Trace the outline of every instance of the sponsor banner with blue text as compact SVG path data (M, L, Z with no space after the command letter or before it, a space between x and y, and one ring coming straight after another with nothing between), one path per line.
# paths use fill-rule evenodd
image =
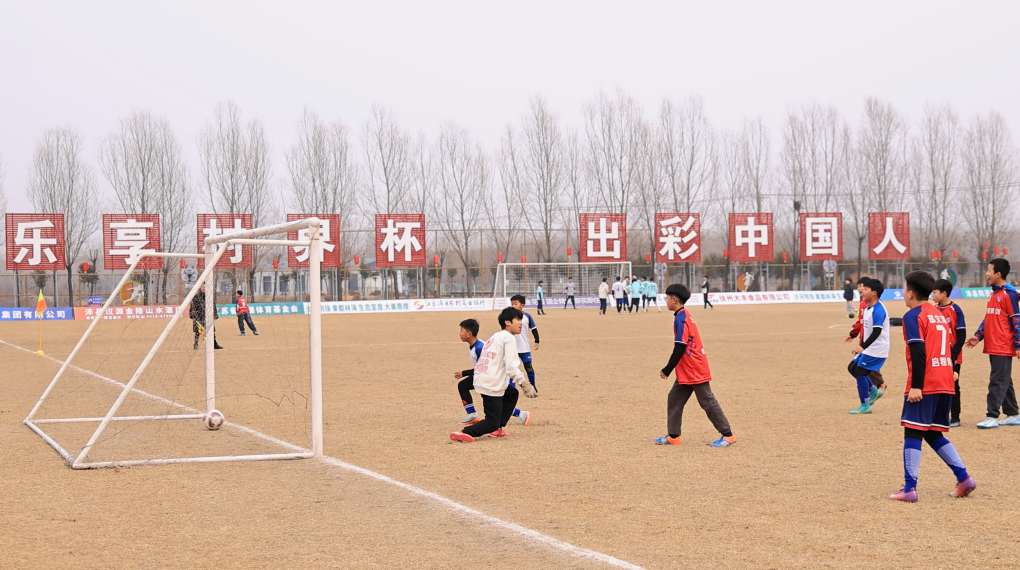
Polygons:
M149 305L147 306L121 306L109 307L103 314L102 318L106 320L170 318L179 307L175 305ZM78 320L94 320L100 311L102 307L74 307L74 318Z
M33 321L37 320L34 308L22 308L0 307L0 321ZM42 314L42 320L74 320L74 310L71 308L57 308L49 308Z
M305 314L307 303L300 302L284 303L248 303L250 315L254 316L271 314L276 315L282 315ZM236 316L236 305L232 304L228 305L218 305L217 309L219 316L223 317L230 316Z

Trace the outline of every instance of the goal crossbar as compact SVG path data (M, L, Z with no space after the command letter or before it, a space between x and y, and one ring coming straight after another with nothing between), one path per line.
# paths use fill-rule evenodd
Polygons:
M142 261L148 258L202 258L205 262L205 268L127 383L123 383L85 370L80 370L122 388L116 400L103 418L61 418L35 419L36 414L75 358L116 297L111 293L23 422L56 450L73 469L81 469L135 465L307 458L321 457L323 453L321 312L320 257L321 253L320 220L317 216L295 221L214 236L206 239L203 253L142 252L131 264L113 291L120 291ZM309 336L311 411L311 445L309 450L286 444L297 451L289 453L93 462L87 461L87 457L111 421L138 420L170 420L203 418L204 413L134 388L137 382L202 286L211 280L216 264L231 245L303 246L309 248ZM97 421L99 425L82 450L73 456L41 428L39 424L60 423L93 423ZM146 416L115 416L128 395L132 393L162 401L190 412L183 414L166 414ZM215 334L214 303L206 303L206 406L206 412L215 408ZM260 240L255 238L300 230L308 227L310 237L306 240ZM245 431L252 431L242 426L235 426Z

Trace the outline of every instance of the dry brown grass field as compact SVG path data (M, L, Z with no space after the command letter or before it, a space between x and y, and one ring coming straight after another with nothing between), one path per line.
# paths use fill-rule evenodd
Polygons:
M936 454L924 448L917 505L887 500L902 483L902 431L898 422L906 376L901 328L893 331L893 351L884 372L892 388L869 417L847 415L856 404L855 385L845 370L851 354L843 340L851 322L838 304L720 307L713 311L692 310L707 347L716 393L740 441L733 448L713 449L707 445L718 436L694 400L688 404L681 447L655 446L651 439L664 433L667 381L657 377L673 345L668 312L598 316L596 310L552 310L538 321L543 343L534 354L540 398L520 402L535 414L531 426L509 425L510 437L460 445L447 437L463 414L452 373L469 366L466 346L456 338L460 319L479 318L484 339L497 328L495 312L324 316L325 453L335 459L156 466L75 471L22 422L88 323L45 323L45 357L34 355L37 331L32 324L0 324L0 478L4 483L0 513L0 568L176 568L192 566L231 568L612 568L610 563L563 548L564 542L645 568L1013 568L1020 557L1020 532L1015 522L1020 506L1020 427L980 431L973 426L983 415L989 363L977 350L966 351L963 371L964 425L949 434L979 486L971 498L955 500L947 496L956 481ZM221 320L217 372L223 383L242 382L251 390L290 370L282 360L307 358L298 345L281 348L278 335L236 338L232 322ZM346 467L354 465L436 494L498 520L490 519ZM261 425L259 410L239 410L226 418L273 434L274 425ZM973 331L983 310L983 302L962 302ZM203 431L196 423L186 435L210 441L236 433ZM277 330L300 329L299 317L275 317ZM140 343L122 337L123 350L139 350ZM899 316L906 307L890 302L891 313ZM541 534L521 534L509 522ZM111 331L126 324L107 321Z

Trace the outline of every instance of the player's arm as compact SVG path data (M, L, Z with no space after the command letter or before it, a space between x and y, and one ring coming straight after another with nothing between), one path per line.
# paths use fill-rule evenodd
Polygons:
M469 378L473 378L474 369L466 369L468 370L459 371L454 374L454 378L456 379Z
M1018 299L1018 293L1010 288L1005 291L1010 302L1010 306L1011 314L1008 316L1011 330L1013 334L1014 349L1020 358L1020 303Z
M661 371L660 378L668 378L670 374L674 371L676 367L685 353L687 348L687 343L675 342L673 351L668 363Z
M870 346L881 336L883 328L879 326L873 326L871 335L860 344L852 349L853 353L857 354L868 348Z
M966 331L965 327L957 327L956 332L956 336L954 344L951 348L951 358L953 363L955 368L955 363L964 345L966 336Z
M977 345L984 337L984 330L985 322L983 319L975 333L971 338L966 341L965 346L971 348Z
M908 401L912 402L916 402L921 400L923 392L926 366L926 354L924 341L919 339L911 339L908 343L908 347L910 352L912 365L911 376L911 388L908 394Z
M535 343L535 349L537 350L540 342L539 337L539 332L538 334L537 326L534 326L531 330Z

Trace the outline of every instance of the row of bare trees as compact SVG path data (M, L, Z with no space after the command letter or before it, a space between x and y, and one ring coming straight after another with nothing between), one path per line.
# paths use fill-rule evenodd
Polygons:
M867 258L867 214L872 211L911 211L915 251L959 249L977 258L983 243L1007 245L1014 236L1014 194L1020 180L1017 151L1003 117L994 111L962 120L950 105L927 105L918 119L910 121L886 102L869 98L855 124L833 107L816 103L790 108L783 124L773 130L759 118L746 120L737 131L713 126L699 97L664 101L650 113L626 93L600 93L582 109L580 125L569 125L540 97L534 97L524 117L507 125L496 149L486 149L469 129L452 122L441 125L434 138L405 129L389 109L376 108L357 134L340 120L328 121L306 108L295 124L293 143L283 151L286 172L273 172L275 150L261 120L245 116L235 103L220 104L197 138L200 163L196 174L188 166L181 140L166 120L146 111L133 112L99 142L96 162L113 195L115 207L125 213L160 213L164 250L193 248L193 221L197 204L216 213L252 213L256 226L282 221L285 211L339 213L343 229L370 229L376 213L423 212L443 237L429 249L469 267L482 239L492 245L491 251L509 251L523 231L537 261L563 259L563 245L571 245L579 213L586 211L628 212L633 227L651 229L656 211L701 212L704 232L725 240L726 214L743 211L775 213L779 248L797 256L798 212L843 211L847 257ZM36 211L66 214L69 273L95 236L102 201L84 140L74 129L63 127L45 130L37 144L26 191ZM346 261L368 246L368 236L351 236L345 251ZM281 255L278 250L256 251L256 264ZM655 235L645 231L637 238L653 249Z

